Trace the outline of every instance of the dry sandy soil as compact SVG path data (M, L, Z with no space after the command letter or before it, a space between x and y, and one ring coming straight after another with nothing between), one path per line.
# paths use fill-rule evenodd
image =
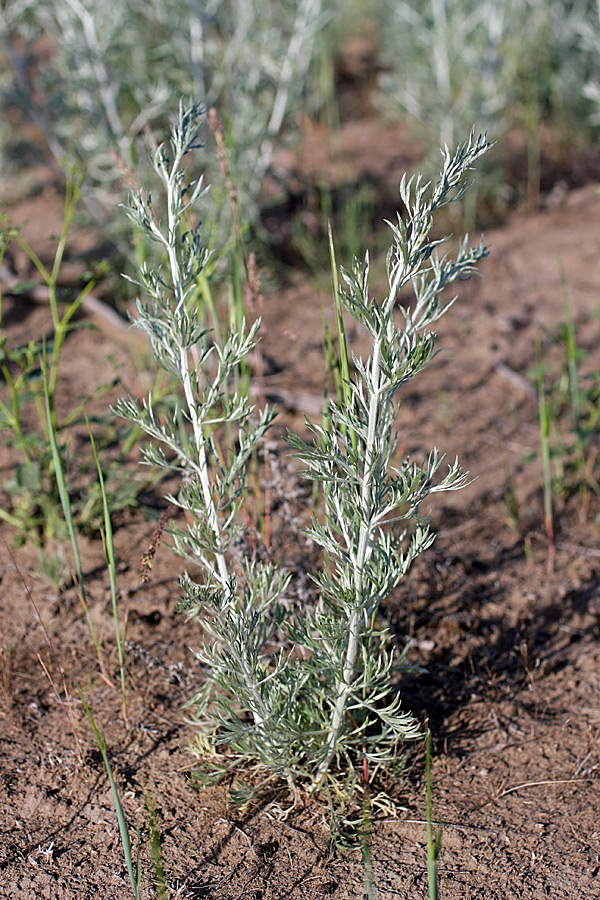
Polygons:
M410 660L426 669L402 683L405 706L430 722L434 740L433 785L434 817L444 823L439 896L464 900L570 900L600 897L600 504L593 494L583 522L579 498L557 502L555 567L550 573L544 530L536 398L525 373L535 365L535 337L565 320L558 261L563 267L588 373L600 372L600 198L592 184L560 196L541 210L514 214L504 226L485 233L492 252L439 329L440 356L407 392L400 421L400 443L414 455L436 445L478 477L466 491L447 495L431 509L438 541L414 568L384 611L400 641L411 638ZM161 547L148 585L139 588L139 561L151 541L154 524L138 508L115 515L121 615L127 622L127 691L130 721L124 722L116 684L118 671L107 577L99 537L83 538L86 586L111 686L103 679L74 586L55 591L37 577L37 551L29 546L14 550L11 529L0 526L0 598L2 613L0 845L0 899L121 900L130 895L115 811L102 761L76 692L81 688L105 733L127 820L140 825L143 898L154 897L144 796L150 790L156 803L169 898L220 900L360 899L367 894L360 852L351 849L328 858L327 808L315 800L281 820L272 803L286 801L283 793L242 812L230 804L225 787L206 789L196 785L183 705L202 675L189 648L199 645L198 632L175 612L181 562ZM265 296L262 312L267 394L285 400L275 438L287 424L302 429L302 406L322 393L321 304L330 305L304 272ZM412 748L405 782L391 787L390 807L374 820L372 842L374 879L380 899L427 897L424 765L422 749ZM148 389L126 341L100 331L78 330L69 335L61 369L58 403L63 414L80 394L91 395L114 377L115 366L133 391ZM281 562L297 566L300 552L292 530L308 509L309 489L298 481L280 444L271 473L273 551ZM39 251L48 255L48 235L60 225L59 195L48 185L11 210ZM10 346L41 336L51 323L45 304L5 295L2 315ZM68 720L42 669L42 661L58 686L63 668L83 755L80 760ZM10 476L16 460L13 449L0 448L0 483ZM120 392L113 390L90 404L92 412L103 413ZM547 362L560 366L562 350L543 341ZM351 158L362 131L354 122L345 151ZM399 179L403 157L397 150L386 177ZM92 252L94 235L81 233L76 248ZM353 348L365 347L362 335L353 334ZM10 264L28 274L18 257Z

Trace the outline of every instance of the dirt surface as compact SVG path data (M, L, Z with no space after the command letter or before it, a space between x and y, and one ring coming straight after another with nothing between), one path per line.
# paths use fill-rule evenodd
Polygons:
M600 372L600 199L593 185L568 193L544 211L515 214L504 228L485 233L492 252L439 328L440 355L407 392L399 425L401 447L416 456L436 445L478 477L467 490L447 495L431 509L438 541L415 566L384 611L400 641L411 638L410 660L426 670L404 680L404 706L431 723L434 745L432 792L435 818L444 822L440 897L526 900L600 897L600 504L593 493L583 522L579 497L557 502L554 570L550 573L544 527L537 401L526 372L535 365L535 337L565 320L560 271L562 265L588 373ZM139 509L115 516L121 616L127 619L127 726L121 709L109 587L99 538L83 538L83 560L90 610L102 642L103 675L75 588L56 591L37 577L38 551L29 546L14 550L11 528L0 526L0 600L2 611L0 846L0 899L120 900L131 896L112 798L101 757L77 693L81 689L104 731L131 834L140 823L143 898L154 897L146 798L150 793L156 805L169 898L217 900L365 898L364 867L357 849L328 858L327 807L316 800L281 817L285 791L242 813L230 804L225 788L198 788L183 705L202 676L189 648L199 645L198 631L175 612L181 563L163 547L156 557L150 585L139 588L139 563L150 542L154 525ZM322 304L331 316L331 301L303 273L264 298L265 392L286 401L273 437L287 425L301 429L303 410L319 404L323 385ZM379 898L426 898L427 886L424 767L421 749L412 748L405 782L390 787L391 802L374 819L372 845L374 880ZM115 366L132 391L148 390L150 379L140 375L127 339L79 329L69 336L60 375L58 406L63 415L81 393L91 395L114 377ZM298 542L291 538L296 519L306 516L310 490L299 483L281 447L272 458L273 546L278 559L292 566L298 559ZM40 336L51 322L45 305L5 295L2 315L11 347ZM61 201L50 187L12 210L35 242L58 230ZM9 477L17 459L13 449L0 448L0 482ZM121 393L119 387L94 400L89 410L100 414ZM61 671L65 673L78 744L66 713ZM562 350L544 342L545 361L559 365ZM353 333L352 349L365 352L364 336ZM22 276L28 273L21 259L9 259ZM42 668L46 667L61 697L59 703ZM356 141L357 120L346 140Z

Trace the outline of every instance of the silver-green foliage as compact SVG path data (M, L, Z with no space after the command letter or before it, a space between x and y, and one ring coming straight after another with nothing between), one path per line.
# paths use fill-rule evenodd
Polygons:
M85 173L85 198L95 218L105 225L111 220L114 203L122 197L124 169L133 168L144 177L148 143L166 132L173 97L186 96L209 107L215 104L225 121L236 185L249 223L257 219L260 184L271 163L275 142L284 134L289 118L301 107L315 36L324 23L322 0L220 0L127 0L111 4L98 0L4 0L0 22L0 99L35 122L56 161L76 163ZM222 182L215 152L206 155L212 181ZM40 54L42 39L51 44Z
M432 360L436 335L430 328L451 306L441 300L441 291L455 280L468 277L486 253L483 243L470 250L464 239L454 260L439 256L431 232L434 212L465 192L464 173L489 146L483 137L459 147L454 157L446 150L441 178L433 188L419 178L401 181L400 194L408 217L390 225L394 239L387 258L388 293L381 302L369 297L369 257L354 263L352 273L342 272L348 288L341 296L346 310L371 335L373 351L367 360L354 357L357 375L351 386L350 402L343 406L330 405L331 429L310 424L316 440L309 445L292 434L290 441L308 467L308 476L322 482L325 496L325 522L315 519L309 535L323 548L326 564L317 579L322 600L314 616L307 616L295 640L307 647L323 666L329 658L329 721L321 726L327 734L315 780L320 781L340 751L362 747L367 729L376 729L372 749L362 749L366 758L377 762L393 753L399 737L415 736L415 720L401 712L398 695L383 710L376 705L387 694L392 666L385 633L374 634L373 624L380 606L404 576L413 560L434 541L419 511L424 500L434 492L459 489L466 482L457 460L442 479L434 478L442 462L436 449L422 463L407 459L393 466L395 447L394 427L400 404L397 393ZM331 622L344 626L328 644L325 655L319 637ZM412 285L414 296L412 303L399 306L399 292ZM399 324L393 319L396 308L400 314ZM411 522L416 526L410 534L406 524ZM357 726L348 728L348 717Z
M598 48L600 41L600 3L592 3L591 14L578 24L577 33L581 50L586 54L592 62L589 71L585 73L584 78L579 80L579 87L583 86L583 96L593 104L592 120L595 125L600 125L600 66L598 62Z
M466 190L466 173L489 146L484 138L471 138L454 153L444 150L441 177L432 187L419 178L401 181L400 191L406 214L390 225L393 241L387 259L388 290L381 300L369 295L369 254L343 274L347 289L340 294L345 309L371 336L373 351L367 359L354 358L356 372L345 402L331 406L329 431L309 421L312 442L290 433L289 442L306 467L308 477L320 481L326 501L323 516L315 515L309 535L323 551L322 571L313 573L318 595L314 605L292 607L285 595L291 576L260 560L240 560L232 550L249 456L273 419L269 409L256 418L247 398L233 390L235 365L255 345L257 326L232 332L222 347L199 325L186 299L196 274L206 261L198 233L185 231L184 211L203 195L202 183L184 184L183 156L194 147L198 110L181 110L169 151L159 148L153 164L166 189L168 220L160 225L146 196L132 195L129 213L139 227L163 245L168 262L169 280L162 272L142 270L142 283L152 303L138 302L137 324L149 335L158 363L175 375L182 386L182 408L158 418L151 396L140 405L131 398L118 404L117 412L142 427L154 442L144 453L148 463L170 467L181 475L181 489L174 500L188 515L188 528L173 528L175 549L201 568L201 576L182 578L183 604L201 624L207 637L198 657L206 664L206 681L195 697L196 721L210 744L228 744L236 756L261 763L273 774L315 789L338 777L349 786L360 761L388 765L398 754L398 742L419 736L417 720L403 709L395 685L399 664L391 635L377 614L416 557L434 541L421 506L432 493L461 488L466 477L456 460L441 477L437 475L443 458L434 449L423 461L397 460L394 427L400 405L399 391L432 360L436 339L432 327L451 305L440 297L447 285L469 276L487 251L482 243L471 249L461 241L455 258L440 254L432 235L433 213ZM215 429L227 420L238 434L217 452Z
M593 108L583 95L586 89L589 96L600 77L598 61L598 3L594 0L421 0L382 0L374 7L382 21L381 69L379 103L392 116L402 109L416 122L429 146L436 146L438 142L453 144L457 136L475 122L478 128L488 130L496 139L513 127L529 129L534 121L548 121L560 129L585 135Z

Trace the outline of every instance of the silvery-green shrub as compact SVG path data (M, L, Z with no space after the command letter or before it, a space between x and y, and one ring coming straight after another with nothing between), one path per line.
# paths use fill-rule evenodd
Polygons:
M531 144L538 145L540 124L549 123L562 136L572 138L574 134L588 137L594 85L600 83L600 66L598 58L598 5L592 0L406 0L382 0L374 9L378 12L381 38L381 69L378 99L379 107L394 120L407 114L416 132L430 148L446 143L451 145L474 124L497 140L514 127L526 133ZM539 152L539 147L531 147L531 152Z
M123 0L117 4L91 0L5 0L0 26L2 60L0 90L4 107L19 110L25 120L33 121L56 163L77 164L85 174L84 197L95 219L106 226L114 219L113 206L125 196L123 185L148 174L145 164L149 149L168 131L173 97L186 96L208 107L215 105L223 119L233 164L233 175L247 223L257 221L261 182L272 161L275 142L281 140L302 103L316 35L326 20L320 0L208 0ZM204 156L204 166L214 183L222 180L215 151ZM227 203L213 203L211 216L227 215ZM204 128L205 141L211 133Z
M397 683L403 659L380 612L415 559L433 543L425 505L433 493L462 488L467 477L456 460L447 466L436 448L419 460L398 457L395 433L403 388L431 362L435 353L435 324L454 302L444 292L453 283L469 277L487 251L482 242L472 247L463 239L454 256L439 252L444 241L433 237L433 214L467 189L468 171L489 146L485 138L472 136L453 153L445 148L440 178L432 185L419 178L403 178L399 190L404 212L390 226L391 244L387 257L387 287L381 296L372 294L368 253L343 272L343 308L369 335L372 350L367 357L353 356L354 370L343 402L330 403L329 428L307 420L308 438L289 433L288 443L310 477L321 484L325 508L315 513L308 535L322 553L322 565L312 573L315 602L289 605L289 584L293 576L261 558L243 558L235 551L249 460L272 422L273 410L255 411L245 394L235 390L235 368L257 341L259 324L232 330L220 343L200 322L190 298L195 279L208 259L200 231L186 228L186 211L204 198L202 181L187 182L183 159L196 145L201 110L181 108L169 145L158 148L152 163L166 193L166 213L143 192L132 194L127 211L138 227L163 248L165 263L161 270L142 267L136 324L148 335L157 362L181 385L178 409L159 414L151 396L140 402L130 397L120 402L115 412L141 427L152 441L144 450L145 462L177 472L181 488L170 500L186 513L187 524L172 524L173 548L193 566L181 579L183 609L200 624L206 638L197 655L205 667L205 679L191 702L205 747L227 750L235 762L258 764L268 775L314 790L335 784L343 792L351 790L359 766L391 766L403 742L421 734L417 719L403 707ZM224 422L233 430L231 441L218 438Z

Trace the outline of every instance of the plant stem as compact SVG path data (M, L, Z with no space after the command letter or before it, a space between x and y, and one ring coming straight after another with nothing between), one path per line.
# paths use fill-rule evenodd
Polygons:
M438 881L437 862L441 846L442 834L442 826L440 822L435 839L433 833L432 802L431 777L431 733L427 722L427 728L425 738L426 787L426 807L428 874L428 888L429 900L438 900Z
M224 589L230 580L225 558L222 549L222 541L216 508L210 484L204 434L201 423L198 417L189 368L188 352L185 348L180 346L180 368L187 405L193 428L198 455L198 471L205 505L211 527L215 536L219 552L215 554L219 578ZM198 516L203 514L198 510Z
M90 708L85 700L81 691L79 691L80 699L92 728L98 748L101 754L109 781L112 793L116 811L121 842L132 889L134 900L141 900L140 888L141 878L141 871L139 853L139 829L138 833L138 847L136 864L134 869L133 855L128 827L118 790L109 758L105 736L102 728L97 726Z
M541 343L539 337L536 340L536 356L538 375L538 401L543 480L544 505L545 523L548 546L548 560L547 564L549 573L553 570L554 560L554 540L551 453L550 440L551 414L546 401Z
M360 641L360 618L364 614L363 585L364 567L367 559L372 529L372 503L370 498L372 481L377 461L374 454L375 441L381 409L380 375L381 355L381 337L374 341L371 371L371 393L369 409L367 439L365 450L365 460L361 490L362 521L360 527L358 545L354 566L354 585L356 606L350 620L348 642L341 682L338 686L338 694L332 717L326 753L317 770L313 789L319 788L331 764L336 748L344 717L346 705L352 686ZM381 329L385 328L385 324L392 311L402 275L402 268L400 265L393 278L385 305Z
M203 497L210 524L220 551L215 554L219 579L224 589L230 580L222 547L222 541L217 514L209 478L205 439L201 421L199 420L190 369L188 348L177 340L180 373L188 410L193 429L198 456L198 472L201 484ZM170 172L162 165L167 188L168 228L166 241L157 229L156 233L165 245L168 253L173 289L175 297L175 313L181 320L185 315L185 285L177 253L177 233L179 201L178 175L183 153L178 152Z
M101 531L109 574L112 608L119 663L122 706L125 725L129 728L127 708L125 661L125 629L121 632L119 621L117 595L116 568L112 525L105 483L94 438L87 414L85 416L94 458L96 464L103 507L104 525L104 532Z

